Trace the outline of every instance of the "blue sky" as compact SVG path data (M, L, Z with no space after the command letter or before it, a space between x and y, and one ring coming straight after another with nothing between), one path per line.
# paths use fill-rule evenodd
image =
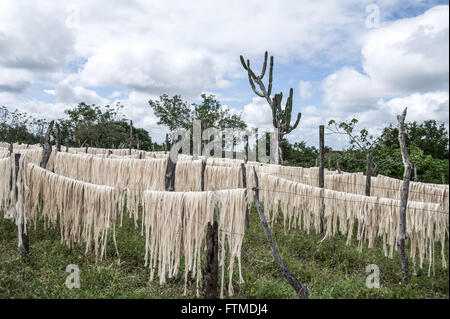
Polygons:
M201 93L215 94L223 105L241 114L250 125L266 128L271 126L270 107L252 92L246 74L239 61L240 54L249 59L256 72L260 71L265 49L274 57L273 94L282 91L286 97L291 86L294 90L294 112L302 112L300 126L287 136L291 142L305 140L308 144L317 146L318 125L327 123L329 119L346 120L355 117L375 135L385 126L393 122L406 105L409 109L407 121L435 119L448 125L448 94L449 54L448 1L276 1L228 1L223 3L207 1L110 1L107 6L101 1L33 1L1 0L0 5L0 104L50 119L61 117L64 111L82 101L103 105L121 102L125 107L124 112L135 124L148 130L155 140L162 141L167 129L158 125L146 101L165 93L171 95L177 93L188 101L197 101ZM341 137L328 135L326 144L335 148L347 147L348 143Z

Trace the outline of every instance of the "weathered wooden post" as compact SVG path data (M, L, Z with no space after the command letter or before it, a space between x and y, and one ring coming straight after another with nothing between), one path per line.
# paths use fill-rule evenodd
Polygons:
M132 120L130 120L130 130L129 145L129 155L131 155L131 150L133 147L133 131Z
M43 157L40 164L40 167L46 169L47 164L51 154L52 150L51 140L50 139L52 130L53 128L54 122L53 119L50 123L46 133L45 136L44 152Z
M242 187L246 189L245 192L247 198L247 185L246 172L246 168L245 163L241 163L242 181L243 185L244 186ZM245 219L245 224L247 231L249 228L249 211L248 206L246 206Z
M338 172L338 174L341 174L340 163L340 159L338 158L336 163Z
M19 240L19 248L21 252L21 256L23 260L24 259L29 255L29 240L26 232L24 212L21 212L20 220L18 222L18 227L20 228L18 232ZM15 164L15 175L14 173L15 179L14 186L15 190L14 193L15 199L16 201L20 200L18 197L19 190L18 189L17 183L20 165L20 160L21 154L14 154ZM23 188L21 191L23 195Z
M370 196L371 190L371 167L372 159L371 152L369 151L367 151L366 156L366 179L365 194L366 196Z
M204 270L203 275L203 293L204 299L217 299L218 293L218 270L219 266L218 257L219 253L218 252L218 223L215 219L214 224L208 223L207 227L206 242L206 258Z
M165 177L165 190L168 191L175 191L175 176L176 162L178 158L178 153L179 149L178 144L182 139L182 135L178 135L178 137L176 141L172 144L170 151L166 168Z
M168 142L169 144L168 139L168 135L166 132L165 143L165 153L167 153L168 149Z
M401 199L400 207L399 226L397 244L400 252L402 265L402 279L404 283L409 283L409 278L408 257L406 253L405 247L406 235L406 212L409 192L409 188L411 173L411 163L408 156L404 134L404 123L407 111L407 108L405 108L402 114L397 116L398 124L398 137L401 150L404 167L403 181Z
M59 153L61 150L61 131L59 123L57 123L55 124L56 132L56 149Z
M319 128L319 150L320 154L319 167L319 186L320 188L324 188L324 125L320 125ZM324 220L323 222L325 207L324 200L322 197L321 201L320 218L320 233L322 233L324 228Z
M273 238L269 227L267 223L266 218L259 200L259 186L258 177L255 168L253 168L254 173L255 187L253 188L254 192L254 197L255 205L259 214L262 224L270 245L275 260L279 267L281 272L284 276L288 282L295 290L299 299L307 299L309 294L307 286L301 283L289 270L283 263L276 244Z
M417 168L415 163L413 164L414 170L414 181L417 182L418 182L417 172Z

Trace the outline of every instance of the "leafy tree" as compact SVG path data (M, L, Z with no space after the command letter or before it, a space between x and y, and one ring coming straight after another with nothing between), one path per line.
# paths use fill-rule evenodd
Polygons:
M246 124L241 119L241 115L231 114L229 109L223 108L214 95L201 94L202 101L200 104L192 103L190 108L186 102L182 100L180 95L174 95L171 99L165 94L159 97L159 100L149 100L149 106L153 109L154 113L159 119L158 124L162 124L167 126L172 131L178 128L183 128L192 131L193 120L200 120L202 123L202 130L211 127L222 129L227 128L245 128Z
M43 135L42 127L47 125L47 121L40 119L36 119L24 112L17 111L17 109L11 112L7 107L3 106L0 109L0 140L10 143L16 142L26 144L34 144L40 142Z
M427 120L420 124L415 121L410 123L405 123L405 140L408 145L415 145L423 151L425 155L431 155L433 158L442 159L448 158L449 154L449 142L448 133L443 123L438 126L435 120ZM398 138L398 129L391 124L383 130L383 132L380 138L382 143L391 148L399 147Z
M114 106L106 105L103 109L95 104L89 105L82 102L75 108L64 111L68 118L64 119L60 119L63 144L69 146L75 146L79 147L87 145L93 147L110 148L129 147L129 136L130 126L129 122L122 113L123 106L118 103ZM143 129L138 129L133 126L133 132L134 138L139 138L140 149L148 150L152 150L152 141L147 131ZM133 141L133 146L136 147L138 141Z

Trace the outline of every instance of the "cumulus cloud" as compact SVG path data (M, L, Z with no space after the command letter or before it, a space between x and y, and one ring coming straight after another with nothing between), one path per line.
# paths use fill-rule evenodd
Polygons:
M252 102L244 106L242 115L242 119L251 127L261 128L263 129L272 128L272 112L270 107L265 99L258 97L253 97Z
M310 99L312 96L312 85L310 82L304 81L300 81L298 85L299 92L301 99Z
M324 92L324 102L334 110L345 113L360 111L377 107L377 101L381 98L392 98L409 94L440 90L448 87L449 75L449 14L448 6L435 6L419 16L395 21L368 33L361 51L363 60L362 66L363 72L359 72L353 67L343 67L324 79L322 85Z
M2 0L0 6L0 91L21 92L33 82L47 80L53 76L55 72L61 72L72 55L75 41L75 35L65 24L64 6L54 3L50 6L48 2Z

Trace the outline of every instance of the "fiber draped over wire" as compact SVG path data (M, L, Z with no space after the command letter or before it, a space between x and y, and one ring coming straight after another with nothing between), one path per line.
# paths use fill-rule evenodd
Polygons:
M103 158L86 154L87 155L58 152L55 158L55 172L64 176L69 177L86 182L101 185L105 185L113 187L126 191L127 197L127 208L130 214L133 214L136 222L138 217L138 206L141 201L142 195L144 190L164 190L164 185L165 171L167 164L167 159L117 159Z
M281 209L285 226L301 228L308 232L312 226L317 233L320 228L320 212L323 198L325 225L325 238L333 236L339 233L347 236L347 245L352 240L355 221L357 224L357 230L356 239L361 247L361 243L367 243L369 248L374 248L376 236L382 237L383 245L385 249L386 256L392 257L392 252L396 247L396 242L398 235L400 200L353 194L324 189L291 181L264 173L259 173L260 198L264 204L264 213L272 224L276 221L279 210ZM423 267L423 260L427 256L431 266L433 262L434 242L440 242L442 247L442 267L447 267L444 253L444 249L448 235L448 215L443 214L439 204L408 201L407 212L407 235L410 240L411 246L410 254L413 262L415 263L417 252L420 260L419 266ZM390 253L387 254L386 245L390 247Z
M117 207L123 199L115 188L83 182L56 174L42 168L30 162L26 168L26 176L28 187L26 194L26 210L29 216L29 220L36 226L38 220L43 217L46 227L59 225L61 234L61 241L70 247L77 243L86 243L86 254L93 249L97 261L105 256L108 232L113 227L113 238L115 243L114 227L115 227Z
M149 266L151 273L150 279L152 281L157 267L160 284L164 284L166 280L166 275L169 279L178 274L181 256L185 261L185 294L189 271L196 280L197 294L199 296L199 284L202 275L201 266L201 253L208 223L214 221L214 209L218 206L219 218L220 257L219 264L222 268L221 298L223 296L225 257L225 250L229 252L229 272L228 295L233 296L232 278L235 260L238 259L239 281L243 282L241 270L241 250L244 231L245 208L247 204L245 189L213 191L201 192L169 192L145 191L143 199L143 216L146 242L145 247L145 264ZM228 248L224 243L228 241Z

